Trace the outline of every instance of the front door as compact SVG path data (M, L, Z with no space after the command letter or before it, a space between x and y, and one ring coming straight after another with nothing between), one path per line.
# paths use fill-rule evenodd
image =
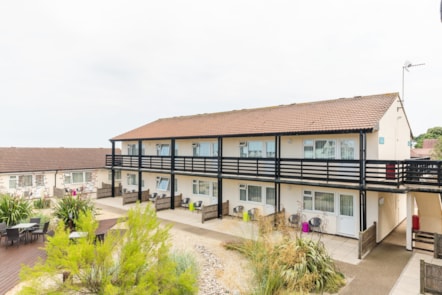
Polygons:
M354 196L352 195L341 194L339 197L339 205L338 228L338 233L347 236L355 236L355 229L354 206Z

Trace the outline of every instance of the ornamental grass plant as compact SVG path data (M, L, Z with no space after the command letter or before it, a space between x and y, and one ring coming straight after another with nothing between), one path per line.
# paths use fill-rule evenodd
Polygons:
M7 226L12 226L17 224L29 218L32 214L33 210L32 205L29 200L19 197L15 197L8 195L0 195L0 222L6 222Z
M276 295L320 293L335 293L345 285L345 278L339 271L321 241L303 237L298 233L290 236L289 231L282 221L283 217L277 217L269 220L259 216L259 236L255 239L246 239L242 241L229 243L224 246L228 249L239 251L249 259L254 272L255 288L251 295Z

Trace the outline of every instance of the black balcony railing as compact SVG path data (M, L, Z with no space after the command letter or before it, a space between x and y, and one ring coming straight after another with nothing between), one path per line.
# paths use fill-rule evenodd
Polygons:
M218 165L219 161L218 157L205 157L175 156L174 161L174 171L194 173L211 174L211 175L219 173L226 176L257 177L284 180L331 182L361 184L371 184L393 186L399 186L403 184L412 184L438 186L442 186L442 161L414 160L399 161L377 160L365 160L365 167L361 167L359 160L336 160L302 159L283 158L275 160L274 158L251 158L223 157L221 161L222 165ZM116 155L113 164L111 155L106 156L106 166L112 166L118 168L138 168L146 170L159 170L171 173L172 165L171 157L163 156L148 156Z
M218 173L218 157L194 157L176 156L175 159L175 171L187 172L210 173Z

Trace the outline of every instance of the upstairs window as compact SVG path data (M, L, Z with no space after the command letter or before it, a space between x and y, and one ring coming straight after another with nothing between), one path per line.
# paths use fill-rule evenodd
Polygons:
M348 160L354 160L355 158L355 141L353 140L341 140L340 143L340 147L341 159Z
M169 156L170 154L170 145L168 144L157 144L157 156Z
M130 155L139 155L138 144L128 144L127 149L128 147L127 152L127 154ZM142 146L142 155L146 154L145 153L145 149L143 144Z
M275 157L275 143L272 141L250 141L248 142L241 142L240 145L240 157L262 158L263 157Z
M218 144L216 143L205 142L201 142L199 143L194 143L192 144L193 156L198 157L208 157L217 156L218 154Z
M304 143L304 158L309 159L335 159L336 155L336 142L333 140L305 140Z
M315 143L315 158L318 159L334 159L335 157L335 141L333 140L316 140Z

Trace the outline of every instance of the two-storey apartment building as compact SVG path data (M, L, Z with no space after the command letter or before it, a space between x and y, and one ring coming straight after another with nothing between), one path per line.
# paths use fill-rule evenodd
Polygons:
M283 207L287 215L301 212L305 220L318 216L323 220L324 232L357 238L358 232L377 222L378 226L377 239L381 240L414 210L407 196L409 190L403 183L417 181L422 174L416 169L415 174L405 173L408 167L418 167L406 162L410 157L412 134L402 103L397 93L384 94L242 110L160 119L110 139L114 151L117 143L122 145L122 155L108 155L105 165L113 171L121 171L123 188L139 192L141 201L141 192L148 189L152 192L165 193L172 196L172 209L174 196L179 193L193 201L201 200L205 204L218 204L219 217L223 216L221 202L229 200L230 210L240 204L247 210L255 207L264 215L282 211Z

